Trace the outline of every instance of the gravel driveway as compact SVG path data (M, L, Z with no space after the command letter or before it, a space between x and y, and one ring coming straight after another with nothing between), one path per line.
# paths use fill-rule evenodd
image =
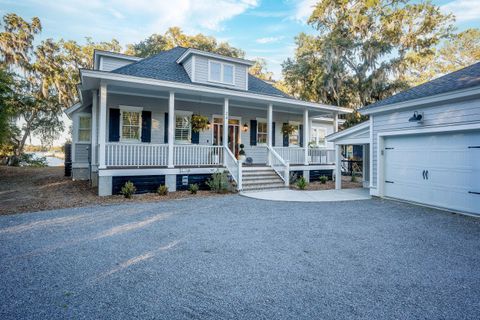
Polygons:
M0 217L0 319L129 319L136 318L161 319L478 319L480 312L480 219L472 218L400 203L375 199L371 200L327 203L282 203L250 199L238 196L227 196L152 203L138 203L57 210Z

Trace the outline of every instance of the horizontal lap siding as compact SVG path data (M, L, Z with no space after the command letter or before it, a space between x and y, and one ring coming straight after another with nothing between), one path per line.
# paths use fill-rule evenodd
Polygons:
M191 57L183 63L183 65L188 75L189 75L190 79L192 79L192 59Z
M73 162L78 163L88 163L89 161L91 144L85 143L76 143L74 144L75 152L75 158Z
M198 185L200 190L210 190L210 188L206 183L208 180L212 178L212 174L198 174L194 175L177 175L176 180L176 189L179 190L188 190L190 184L196 184ZM183 176L187 176L188 178L188 185L183 185Z
M223 84L213 83L208 81L208 64L209 58L199 56L195 56L195 81L197 82L210 84L215 85L221 85ZM246 86L246 66L239 64L228 62L224 62L235 65L235 84L234 86L236 89L245 90ZM216 61L223 62L225 61L218 60ZM209 60L215 60L214 58Z
M165 184L165 175L158 175L156 176L120 176L112 177L112 194L120 194L122 188L127 181L131 181L135 186L137 190L136 192L137 194L144 193L149 193L156 192L159 186Z
M377 186L377 165L378 143L377 135L381 132L400 130L417 129L432 127L451 126L463 124L480 122L480 99L473 100L447 103L430 107L416 108L394 112L387 114L373 115L373 156L372 160L373 172L373 178L372 185ZM408 119L412 116L414 111L424 112L424 120L423 124L408 122Z
M103 56L101 59L100 70L105 71L111 71L119 68L129 64L133 63L132 61L128 61L128 60L111 57L107 57Z

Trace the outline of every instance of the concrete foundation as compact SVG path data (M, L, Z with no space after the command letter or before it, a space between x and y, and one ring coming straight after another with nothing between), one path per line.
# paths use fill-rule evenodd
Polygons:
M99 176L98 179L98 195L101 196L107 196L112 195L112 177L110 176Z
M72 168L72 179L75 180L89 180L90 178L89 168Z
M169 192L175 192L176 190L176 175L172 174L168 175L165 175L165 183L168 188Z

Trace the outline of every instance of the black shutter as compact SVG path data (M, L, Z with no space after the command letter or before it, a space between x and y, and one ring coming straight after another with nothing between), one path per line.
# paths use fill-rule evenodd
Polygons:
M250 145L252 146L256 146L257 144L257 121L255 120L251 120L250 123Z
M152 123L151 115L151 111L142 111L142 126L141 141L144 142L151 142L151 121Z
M304 141L303 136L303 125L299 125L299 143L300 147L303 147L304 142L303 139Z
M196 132L192 130L191 139L191 143L194 144L199 144L199 132Z
M272 146L275 146L275 122L272 122Z
M168 121L169 114L167 113L165 113L164 122L164 143L168 143L168 129L169 119Z
M109 142L118 142L120 139L120 110L118 109L110 109L109 120Z
M288 134L284 133L283 134L283 147L288 147L289 145L289 138ZM288 123L283 123L283 125L288 125Z

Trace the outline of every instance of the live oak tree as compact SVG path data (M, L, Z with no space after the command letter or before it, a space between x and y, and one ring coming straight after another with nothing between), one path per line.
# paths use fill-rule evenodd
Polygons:
M440 12L440 8L428 2L414 3L407 0L323 0L316 3L308 22L318 32L314 35L300 34L296 37L296 49L294 58L286 60L283 65L283 73L289 92L299 98L353 108L358 108L389 96L407 87L409 85L402 76L405 71L416 59L434 55L434 47L451 34L453 17ZM352 125L357 120L352 119Z

